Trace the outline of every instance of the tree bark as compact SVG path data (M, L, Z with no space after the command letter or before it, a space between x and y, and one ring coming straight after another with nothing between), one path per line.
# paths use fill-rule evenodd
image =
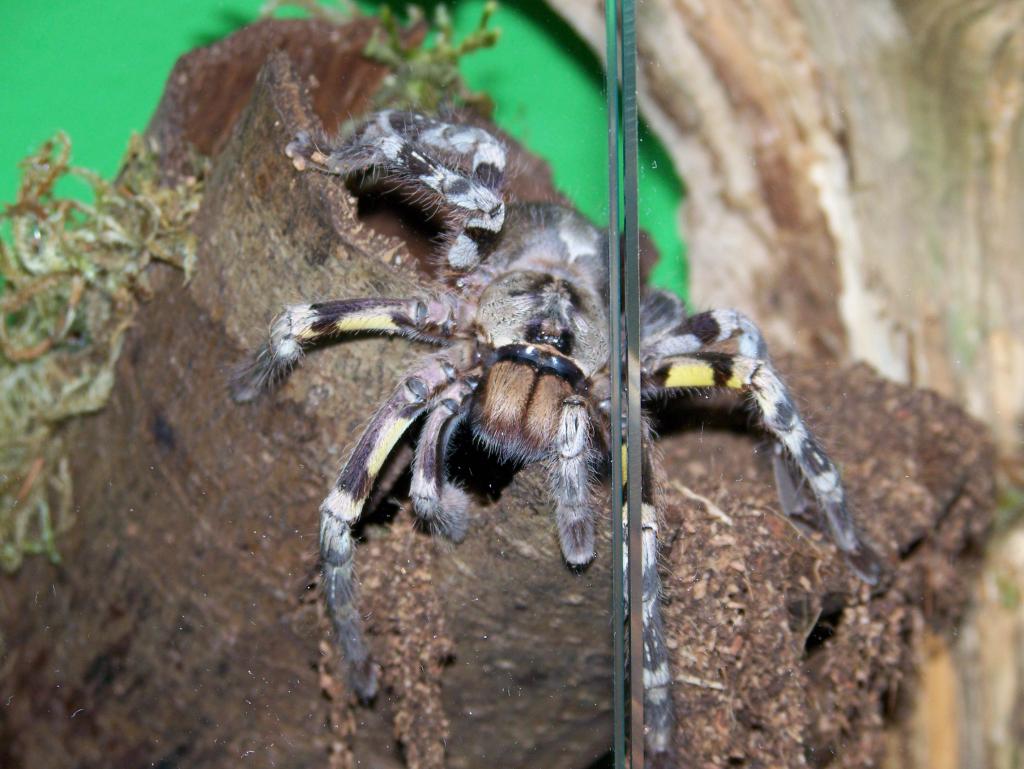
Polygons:
M154 299L145 306L125 344L113 400L103 413L68 426L79 521L63 545L64 567L34 561L0 587L0 614L10 642L1 672L7 700L0 719L3 766L303 766L442 767L518 766L587 769L611 747L608 528L602 525L597 560L582 574L571 573L560 560L544 474L536 466L512 475L467 444L455 456L478 480L469 536L459 547L443 548L413 526L402 496L401 449L356 551L371 649L383 668L383 690L373 707L359 706L344 692L316 588L317 505L361 424L421 351L404 340L357 339L309 356L281 391L251 406L234 406L225 395L227 369L261 339L275 310L287 302L369 295L404 296L428 288L434 279L421 259L422 238L388 206L362 208L339 180L293 170L282 149L296 132L363 111L384 71L360 58L370 23L337 28L321 22L263 22L181 60L148 134L158 144L167 178L185 172L188 142L214 158L198 223L199 265L187 287L170 269L153 268ZM768 461L742 415L720 416L701 399L679 400L662 418L665 612L673 663L679 749L687 766L871 766L882 751L884 716L901 692L924 627L946 628L962 611L972 550L984 535L992 504L991 450L982 428L940 397L883 381L865 367L824 367L807 356L779 360L805 410L840 464L865 529L888 559L891 575L873 600L822 536L797 529L779 514ZM514 192L520 199L557 198L542 163L516 150Z
M688 2L684 0L648 0L637 7L641 112L665 145L688 192L678 220L688 242L694 302L701 306L735 305L760 319L773 346L843 361L865 360L894 380L934 389L961 404L990 428L998 446L1010 508L1024 477L1024 314L1019 298L1024 288L1024 223L1019 203L1024 186L1024 7L1018 0L874 0L852 3L806 0ZM1005 691L1022 663L1014 645L983 643L993 625L1024 633L1018 610L1020 546L1019 527L1002 536L976 589L979 606L953 648L939 635L921 649L926 675L955 666L956 674L922 684L925 692L939 692L952 709L914 713L907 733L894 739L893 766L938 766L944 746L954 743L958 767L1010 766L1024 734L1019 723L1024 687ZM603 4L589 0L549 1L600 53L604 46Z
M1024 221L1017 204L1024 189L1024 10L1020 1L892 0L838 4L824 0L725 1L712 3L649 0L638 7L641 108L687 185L687 200L679 216L689 246L694 298L709 305L739 304L761 319L776 346L868 362L894 380L933 388L964 404L991 427L1003 452L1020 454L1024 413L1024 310L1017 299L1024 287ZM550 4L600 52L604 44L603 4L588 0L551 0Z

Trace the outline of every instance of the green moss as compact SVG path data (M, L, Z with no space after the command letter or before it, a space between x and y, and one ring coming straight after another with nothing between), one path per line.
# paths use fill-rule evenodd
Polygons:
M0 272L4 283L0 299L0 492L0 569L15 570L27 554L44 554L57 561L56 537L72 523L72 483L61 430L69 418L99 410L107 402L114 382L114 367L137 306L149 293L143 270L153 259L180 267L188 280L195 261L195 243L189 227L200 202L202 163L196 162L197 174L175 189L158 186L154 159L139 137L132 138L119 179L111 184L90 170L70 166L71 142L62 132L20 163L21 181L16 200L0 217L10 237L0 241ZM60 195L57 189L72 178L89 186L91 203Z
M493 110L493 103L486 93L470 91L460 74L459 63L462 58L476 51L494 46L499 38L499 31L487 27L499 5L492 0L484 3L477 23L458 40L455 23L445 4L437 4L429 21L426 12L417 5L406 5L404 24L389 5L367 8L380 20L383 30L375 32L364 51L366 57L388 66L392 70L373 99L376 109L391 108L435 113L450 108L467 106L488 117ZM352 1L342 0L339 5L316 0L266 0L260 10L261 18L290 17L295 16L316 18L341 25L365 13ZM420 42L408 42L411 33L422 27L425 34Z
M477 25L457 43L453 21L445 5L436 6L430 43L403 43L403 30L391 9L385 6L379 11L384 33L375 33L365 50L365 56L388 66L391 70L374 99L375 106L436 113L445 108L468 106L484 115L491 115L494 105L487 93L470 91L458 70L460 59L479 50L493 47L499 39L499 31L487 27L497 8L497 2L486 2ZM423 23L424 12L412 5L409 10L408 30Z

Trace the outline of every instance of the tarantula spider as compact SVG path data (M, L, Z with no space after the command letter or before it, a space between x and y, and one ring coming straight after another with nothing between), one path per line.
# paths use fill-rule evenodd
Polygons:
M386 111L372 115L347 139L334 144L300 134L284 150L299 171L308 168L344 177L370 170L446 213L442 258L457 278L426 297L356 298L287 306L273 323L268 341L233 382L234 398L246 402L288 375L308 347L350 331L400 335L441 347L412 370L373 415L321 507L320 544L326 601L355 692L366 701L377 692L376 671L363 640L355 598L352 529L390 452L416 420L424 417L412 465L411 495L415 513L447 537L458 542L466 532L468 495L446 472L446 452L455 427L467 419L478 442L506 460L548 465L560 546L568 564L579 568L594 558L594 524L599 518L592 481L606 464L610 415L606 245L604 233L575 211L559 205L505 202L502 193L507 151L499 141L480 127L447 123L418 114ZM750 319L733 310L716 310L687 316L679 299L655 290L642 303L642 375L645 400L690 389L723 388L744 393L817 500L835 543L868 582L877 578L877 566L849 514L838 471L803 422L786 387L769 361L762 336ZM669 668L659 609L660 580L656 569L658 521L654 484L643 487L643 658L648 751L667 753L673 720ZM708 346L735 339L736 354L707 351Z

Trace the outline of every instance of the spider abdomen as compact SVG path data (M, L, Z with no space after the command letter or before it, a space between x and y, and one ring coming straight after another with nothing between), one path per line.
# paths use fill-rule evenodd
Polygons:
M476 435L493 451L504 458L527 462L535 461L543 457L550 449L556 437L563 403L573 392L572 386L560 375L539 369L529 363L501 359L489 368L480 386L474 404L474 422Z

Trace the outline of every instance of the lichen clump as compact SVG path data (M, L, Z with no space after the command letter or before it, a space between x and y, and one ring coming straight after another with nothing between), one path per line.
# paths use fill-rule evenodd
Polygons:
M374 97L376 108L406 109L434 114L446 108L467 107L485 116L493 113L493 103L487 94L471 91L462 79L459 69L459 61L463 56L494 46L499 38L499 30L487 28L498 4L489 1L484 7L479 23L464 39L456 43L452 18L443 4L437 7L433 21L434 38L430 44L403 41L407 34L387 6L382 9L380 15L383 32L376 32L369 42L364 53L367 57L388 66L391 70ZM409 9L408 30L424 23L423 10L412 5Z
M150 293L143 270L153 260L175 265L189 278L195 262L195 242L190 226L201 200L203 165L196 160L197 172L173 189L159 186L153 154L140 137L132 138L119 178L110 183L91 171L70 165L71 143L62 132L21 162L22 178L16 201L0 214L0 228L10 228L9 243L0 238L0 314L0 569L15 570L26 554L43 553L58 561L55 537L72 523L72 484L61 429L68 418L96 411L107 402L114 382L114 367L138 304ZM93 203L60 196L55 187L67 177L79 178L91 188Z
M422 7L408 5L406 22L403 26L389 7L383 5L378 15L382 29L375 32L364 51L366 57L389 67L391 71L374 96L375 109L400 109L436 114L444 110L466 107L486 117L492 115L494 104L487 94L470 90L462 78L459 68L460 59L474 52L495 46L500 36L500 30L487 27L498 8L497 2L486 2L476 27L460 41L456 41L453 21L444 3L437 6L432 20L428 21ZM304 11L308 16L339 25L361 15L358 6L347 0L336 6L315 0L266 0L261 9L261 18L270 18L281 9L292 7ZM415 33L420 27L428 33L421 38Z

